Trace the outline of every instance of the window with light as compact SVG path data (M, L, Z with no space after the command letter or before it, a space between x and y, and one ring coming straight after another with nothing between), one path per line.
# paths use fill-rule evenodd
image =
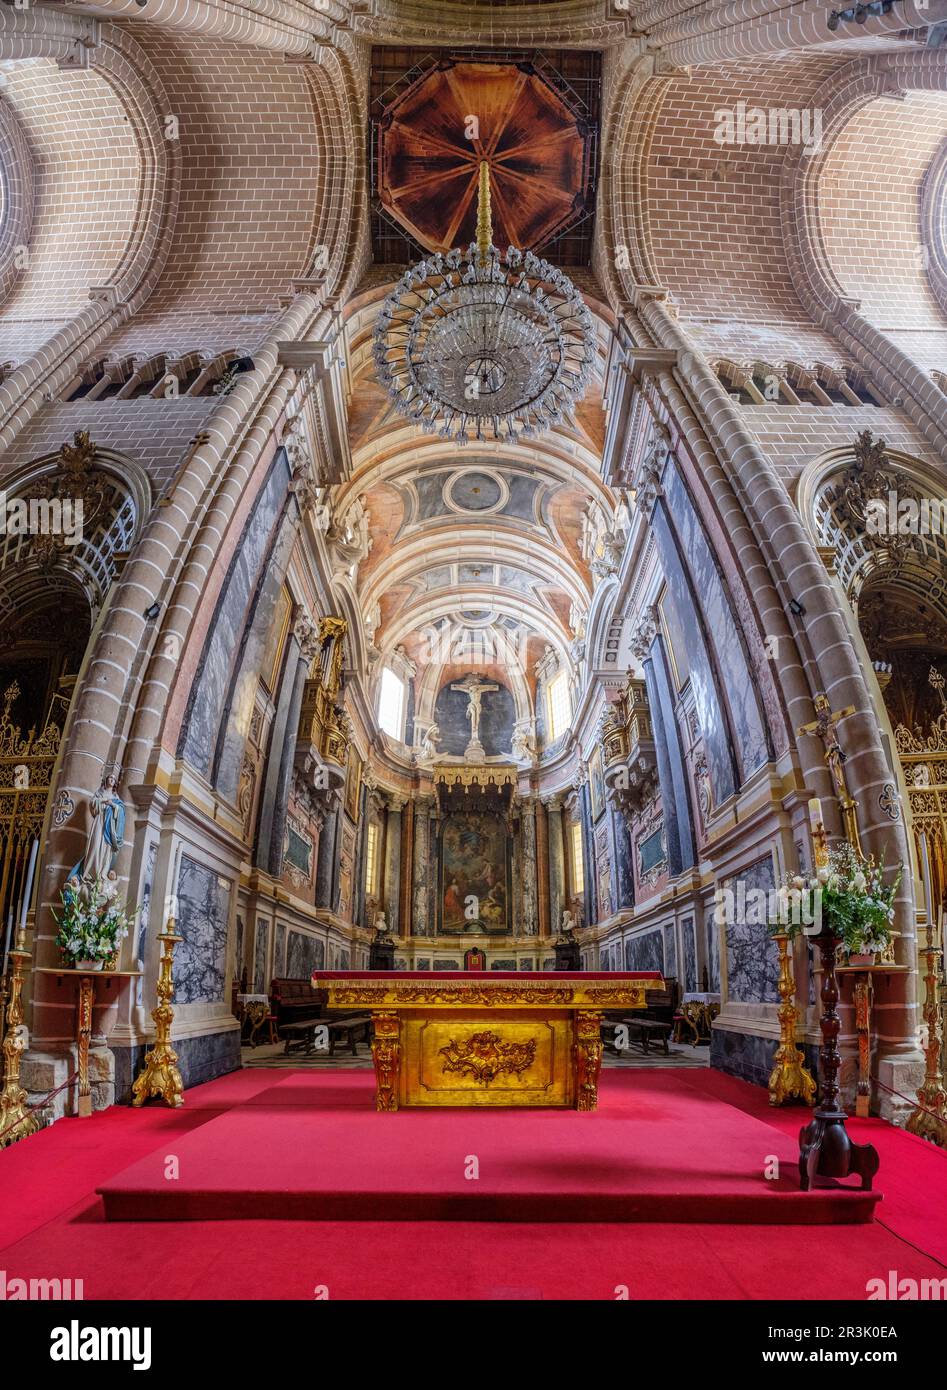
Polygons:
M547 705L550 740L554 741L567 731L571 722L571 711L567 673L561 670L547 686Z
M365 878L365 889L367 895L375 895L377 888L378 836L378 825L370 822L367 832Z
M378 717L380 728L391 737L399 740L403 739L405 714L406 694L405 682L387 667L382 671L378 709Z
M582 827L580 823L573 823L571 828L572 836L573 881L576 897L584 894L584 867L582 837Z

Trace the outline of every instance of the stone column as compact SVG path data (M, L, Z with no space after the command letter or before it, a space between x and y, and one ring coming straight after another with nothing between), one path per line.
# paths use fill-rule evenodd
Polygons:
M610 806L608 812L613 850L615 909L620 910L634 907L634 877L630 838L626 819L620 810Z
M522 875L522 930L525 935L534 936L537 932L536 881L537 854L536 849L536 799L532 796L526 796L521 803L521 853Z
M384 847L385 857L383 871L380 881L382 885L382 901L391 934L400 936L401 920L401 859L403 810L405 803L403 798L391 795L388 799L387 821Z
M319 837L315 893L315 906L332 909L335 871L336 845L341 799L340 793L336 791L327 795L327 807L324 823Z
M418 935L433 935L434 925L430 919L429 893L431 840L430 833L430 812L433 799L429 796L416 797L414 802L413 909L413 934Z
M257 850L257 862L273 876L278 877L282 869L283 845L297 734L309 666L319 647L311 620L303 615L298 617L291 637L286 662L286 674L281 687L276 719L271 731L264 789L261 804Z
M541 799L536 799L536 835L537 931L540 936L547 938L550 934L549 849L549 836L548 817L545 804Z
M549 857L549 906L552 935L558 934L566 901L566 888L561 795L543 798L547 813Z
M359 817L355 845L353 870L352 917L353 925L365 925L365 901L366 897L365 868L368 826L373 807L373 791L363 782L359 800Z
M400 878L400 910L401 936L406 937L413 933L413 860L414 838L414 802L410 798L404 805L402 814Z

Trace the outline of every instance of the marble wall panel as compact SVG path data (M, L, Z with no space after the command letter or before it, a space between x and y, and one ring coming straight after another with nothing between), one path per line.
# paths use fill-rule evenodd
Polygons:
M739 920L726 924L727 968L727 999L739 1002L778 1002L778 962L776 950L764 922ZM748 904L755 906L756 890L768 893L776 885L772 857L768 854L723 885L733 891L735 903L740 903L737 896L738 884L742 881L745 886ZM741 915L745 918L761 914L747 911Z
M174 966L175 1002L180 1004L196 1002L221 1002L224 997L227 941L231 894L226 881L214 870L182 854L176 891L179 931L183 938L175 953Z

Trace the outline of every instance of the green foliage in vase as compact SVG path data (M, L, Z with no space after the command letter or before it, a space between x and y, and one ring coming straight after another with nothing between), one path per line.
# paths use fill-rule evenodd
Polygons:
M111 960L133 925L134 915L126 912L117 900L115 887L110 883L97 877L90 886L71 878L61 895L62 911L52 913L58 927L56 943L64 954L74 962L81 960Z
M771 933L787 933L792 939L803 932L811 936L828 930L840 938L841 944L849 955L882 953L891 942L895 898L902 879L902 868L900 864L892 882L886 885L884 861L862 860L848 842L828 853L828 864L807 878L797 874L788 875L777 889L775 914L767 925Z

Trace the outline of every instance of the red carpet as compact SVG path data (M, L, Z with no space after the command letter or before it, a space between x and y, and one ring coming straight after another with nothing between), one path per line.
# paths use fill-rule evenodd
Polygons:
M295 1072L185 1136L173 1148L180 1176L169 1179L165 1152L157 1150L99 1186L107 1219L114 1221L284 1219L296 1220L621 1221L792 1224L869 1222L879 1195L852 1191L799 1191L796 1143L744 1111L689 1086L681 1073L613 1070L603 1073L598 1111L587 1115L569 1110L408 1110L380 1116L373 1109L374 1076L368 1072ZM768 1180L763 1170L778 1159L781 1176Z
M188 1092L184 1110L114 1108L86 1120L66 1120L0 1153L0 1267L12 1278L83 1278L85 1299L312 1299L318 1286L336 1300L405 1300L612 1299L623 1286L631 1299L865 1300L867 1280L896 1271L903 1278L940 1279L947 1273L947 1154L879 1121L849 1121L853 1138L875 1142L881 1153L882 1222L834 1227L687 1224L613 1224L272 1221L107 1223L93 1188L156 1149L163 1155L176 1153L187 1136L239 1102L282 1108L289 1096L282 1082L300 1077L260 1070L233 1074ZM764 1091L712 1071L690 1070L685 1083L697 1094L714 1097L757 1118L769 1129L767 1151L776 1152L781 1132L794 1144L804 1109L772 1110Z

